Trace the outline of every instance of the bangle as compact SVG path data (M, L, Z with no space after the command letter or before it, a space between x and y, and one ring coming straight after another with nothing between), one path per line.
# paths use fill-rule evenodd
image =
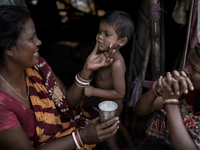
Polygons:
M168 99L164 101L163 102L163 107L168 104L175 104L179 106L179 101L176 99Z
M75 134L75 132L72 132L72 136L76 146L79 148L81 148L80 144L79 143Z
M158 97L162 95L161 93L157 93L155 90L155 85L156 85L158 81L155 81L152 85L152 90L154 94L154 95Z
M90 85L90 81L93 79L88 80L82 79L79 74L78 72L75 76L75 83L80 87L85 87Z
M81 139L79 132L78 131L76 132L78 136L78 140L79 139L82 146L83 148L84 145Z
M80 87L86 87L88 86L81 85L76 81L75 80L76 85L78 85Z
M79 79L83 82L89 82L93 79L87 80L86 80L80 77L80 73L77 74L78 79Z

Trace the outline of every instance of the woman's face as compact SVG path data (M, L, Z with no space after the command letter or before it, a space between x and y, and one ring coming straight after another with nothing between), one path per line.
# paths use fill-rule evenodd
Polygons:
M37 38L36 33L35 27L32 19L30 17L25 24L24 27L21 32L17 40L16 45L11 47L11 49L13 53L13 60L20 65L25 68L28 68L33 66L37 64L38 63L39 53L38 54L39 48L37 47L41 45L41 41Z
M199 91L200 89L200 59L197 55L194 50L192 50L189 56L189 58L187 63L184 69L185 72L190 79L193 84L194 88L194 89Z

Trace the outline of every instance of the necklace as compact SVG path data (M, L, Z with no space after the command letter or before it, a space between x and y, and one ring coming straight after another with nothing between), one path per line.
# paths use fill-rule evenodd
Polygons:
M18 93L12 86L10 86L8 82L0 75L1 79L15 92L18 96L25 100L28 100L29 96L29 85L28 87L27 98L25 98ZM28 82L27 81L25 77L26 83ZM26 85L27 85L28 84L26 84Z

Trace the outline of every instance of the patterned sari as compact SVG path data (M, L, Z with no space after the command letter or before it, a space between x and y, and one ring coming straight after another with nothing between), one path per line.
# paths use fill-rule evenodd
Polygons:
M45 60L40 57L39 59L39 63L35 66L31 68L26 69L26 73L29 86L30 99L32 104L32 107L34 111L36 121L35 122L36 135L32 139L31 137L31 142L34 147L37 147L49 142L51 142L58 139L71 134L74 130L80 130L84 128L92 118L98 117L98 109L94 107L85 107L82 109L78 109L74 110L70 109L67 103L66 98L61 91L54 77L53 77L51 68L48 65ZM87 144L81 149L93 149L96 144Z
M149 139L164 143L166 143L169 147L173 148L171 146L169 135L169 128L167 124L166 110L162 109L161 110L154 112L150 118L148 122L147 129L146 128L147 138ZM186 129L196 145L199 150L200 148L200 116L194 113L193 108L190 104L189 106L185 99L181 99L179 103L180 103L180 111L184 125L185 125Z

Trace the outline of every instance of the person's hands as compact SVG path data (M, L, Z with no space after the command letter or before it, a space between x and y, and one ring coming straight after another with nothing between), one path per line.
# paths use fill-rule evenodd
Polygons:
M101 142L111 137L116 134L119 128L119 118L117 117L115 117L105 122L101 123L98 122L100 122L99 117L97 117L89 122L88 125L86 125L84 129L79 132L81 136L83 143L100 142Z
M172 72L172 74L168 72L165 78L160 77L157 84L158 88L159 89L163 92L162 93L163 100L168 99L178 99L182 93L188 94L188 87L191 91L192 90L194 89L192 84L190 80L187 76L183 71L179 73L179 72L175 70L175 71Z
M84 88L84 92L85 96L89 97L93 96L93 91L94 87L92 86L88 86Z
M112 44L108 51L103 53L97 54L98 48L98 43L97 41L95 47L91 53L88 57L85 64L87 69L93 71L94 71L102 67L104 67L108 66L112 63L114 54L115 52L114 45Z

